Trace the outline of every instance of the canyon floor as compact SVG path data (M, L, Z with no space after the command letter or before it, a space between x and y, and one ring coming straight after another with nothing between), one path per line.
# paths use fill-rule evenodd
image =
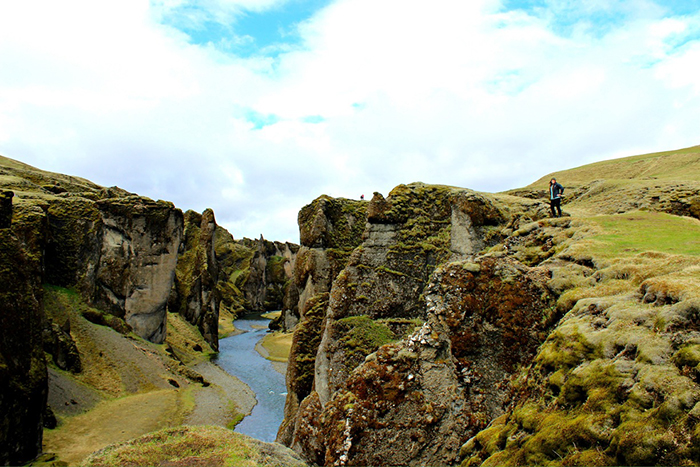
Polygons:
M172 316L171 328L175 331L169 339L169 347L188 365L175 367L159 347L144 341L121 335L107 328L85 322L74 314L71 318L73 332L83 338L77 340L78 346L89 347L92 340L108 341L109 362L105 365L116 371L104 370L97 361L83 361L85 369L81 375L73 375L55 368L50 369L51 404L59 422L58 427L44 431L44 455L33 465L81 465L90 454L113 444L125 442L162 429L184 426L209 425L231 428L253 409L256 402L255 395L245 384L207 359L207 352L197 356L191 349L205 346L187 324ZM274 345L260 344L256 347L281 373L287 369L283 361L285 341L290 340L283 335L270 334L268 340ZM237 330L223 322L227 334L233 334ZM98 388L92 384L99 374L103 386ZM188 379L197 374L204 383ZM114 365L114 362L127 362L122 365ZM143 376L146 372L149 376L145 382ZM106 386L103 381L113 381Z

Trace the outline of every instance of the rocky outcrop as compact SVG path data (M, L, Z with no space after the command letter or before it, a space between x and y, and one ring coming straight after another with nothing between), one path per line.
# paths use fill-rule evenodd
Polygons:
M168 308L170 312L176 312L180 314L189 322L197 327L202 335L214 351L218 351L218 327L220 294L217 289L218 271L219 267L216 258L214 237L217 227L214 213L210 208L199 214L191 210L185 213L185 223L184 238L178 257L175 280L168 301Z
M45 323L43 333L43 348L45 353L51 356L54 364L62 370L74 373L80 373L82 369L80 355L75 342L72 337L70 331L70 321L67 320L60 326L47 317L45 317Z
M21 465L35 458L41 451L43 432L43 418L47 395L47 369L42 346L43 317L42 312L42 276L41 253L23 240L7 225L0 229L0 382L0 465Z
M529 268L507 259L484 258L476 262L455 262L438 269L426 290L428 315L425 323L405 340L379 348L356 367L324 406L319 399L302 412L298 442L307 456L314 455L314 461L329 465L451 465L458 461L458 449L466 440L504 412L509 402L509 382L523 364L530 360L556 320L552 297L546 286L547 272ZM318 425L314 431L304 427Z
M250 259L247 279L241 288L249 311L260 312L282 310L284 298L291 277L298 250L298 246L291 243L273 242L265 240L262 236L257 240L244 239L240 241L254 252Z
M288 398L284 421L277 439L286 443L315 463L373 463L369 452L375 448L372 441L364 448L347 449L343 459L339 434L330 432L342 425L339 406L335 401L346 396L356 368L361 368L368 356L384 345L399 340L419 328L428 318L424 297L429 280L436 267L452 258L473 255L489 245L490 232L504 220L504 215L492 200L472 191L420 184L396 187L386 199L377 193L368 205L366 226L361 245L353 250L344 268L335 277L326 298L321 297L305 308L314 322L321 320L317 348L313 354L295 353L298 337L309 341L310 329L301 320L295 336L288 373ZM401 430L390 423L377 421L394 434ZM375 398L358 389L369 405ZM309 368L313 364L313 380L309 383ZM369 432L369 423L356 430ZM374 401L378 404L396 404L392 401ZM409 447L393 445L394 451ZM377 440L388 434L376 434ZM369 420L365 412L359 417ZM324 223L316 222L310 225L318 226ZM325 238L318 234L310 238ZM297 260L297 268L304 264ZM314 352L313 346L306 351Z
M278 437L315 465L453 465L461 461L465 465L695 465L698 461L700 388L697 376L697 249L689 248L686 255L651 252L613 258L594 241L602 232L597 223L578 218L547 218L547 205L537 200L504 195L488 196L462 190L416 184L395 189L386 199L377 194L369 205L363 243L353 250L344 268L334 277L330 291L307 299L296 331L289 371L286 416ZM684 193L672 184L680 214L689 214L697 192ZM616 228L640 229L646 215L639 213L615 219ZM642 189L619 209L635 209L635 200L646 200L648 192ZM661 198L659 210L669 211ZM673 252L681 245L668 245Z
M183 215L171 203L160 201L155 202L144 197L130 196L116 199L108 198L97 202L102 226L97 236L100 248L95 270L95 295L92 301L96 306L124 319L133 329L136 334L154 343L164 342L166 330L166 305L174 280L177 255L183 232ZM91 272L88 265L87 276Z
M143 338L159 343L165 338L166 303L173 281L178 250L182 234L182 213L169 203L137 196L116 188L105 189L83 179L46 172L0 157L0 185L3 189L0 204L0 378L3 382L0 397L0 463L16 465L28 461L41 452L42 426L47 397L47 371L44 350L58 368L77 373L81 371L81 358L71 334L71 323L46 319L42 306L43 285L50 285L70 288L79 294L83 301L102 310L90 314L106 323L112 323L123 332L133 331ZM104 312L109 313L114 319L105 318Z
M183 226L183 214L170 203L137 196L117 188L103 188L84 180L45 172L15 163L2 168L3 184L15 191L14 215L15 231L42 256L45 282L53 285L74 288L91 304L126 321L136 334L155 343L163 342L165 334L165 314L167 299L173 284L178 249L182 238Z
M311 394L313 388L315 359L320 341L332 282L345 266L352 252L361 242L366 223L367 202L321 196L301 210L298 217L301 243L296 259L291 282L286 293L283 312L280 319L280 326L288 329L295 328L291 350L286 378L288 393L285 405L285 417L278 434L278 441L288 445L292 442L297 412L302 401Z

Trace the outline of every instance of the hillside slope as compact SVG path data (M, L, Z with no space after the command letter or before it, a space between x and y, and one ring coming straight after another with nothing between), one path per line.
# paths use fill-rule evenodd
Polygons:
M509 194L538 198L545 198L550 178L554 178L566 187L563 203L572 214L585 215L621 213L636 209L660 211L682 216L700 217L700 145L689 148L604 161L575 168L552 173L523 188L508 191Z

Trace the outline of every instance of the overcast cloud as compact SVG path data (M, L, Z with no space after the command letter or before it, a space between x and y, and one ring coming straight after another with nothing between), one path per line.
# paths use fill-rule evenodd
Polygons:
M386 195L395 185L417 181L461 186L491 192L523 186L548 173L600 160L700 144L700 7L677 1L640 1L364 0L208 0L34 1L0 2L0 154L44 169L84 177L106 186L115 185L151 198L171 200L183 210L213 208L219 221L237 238L264 235L266 239L298 241L297 211L321 194L354 198L377 191Z

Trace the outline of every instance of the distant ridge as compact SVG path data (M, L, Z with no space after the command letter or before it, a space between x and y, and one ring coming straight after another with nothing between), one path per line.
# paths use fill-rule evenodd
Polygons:
M554 172L544 176L523 189L545 189L549 180L554 177L569 186L578 186L588 184L597 180L657 180L700 181L700 145L687 148L633 156L616 159L602 161L566 170Z

